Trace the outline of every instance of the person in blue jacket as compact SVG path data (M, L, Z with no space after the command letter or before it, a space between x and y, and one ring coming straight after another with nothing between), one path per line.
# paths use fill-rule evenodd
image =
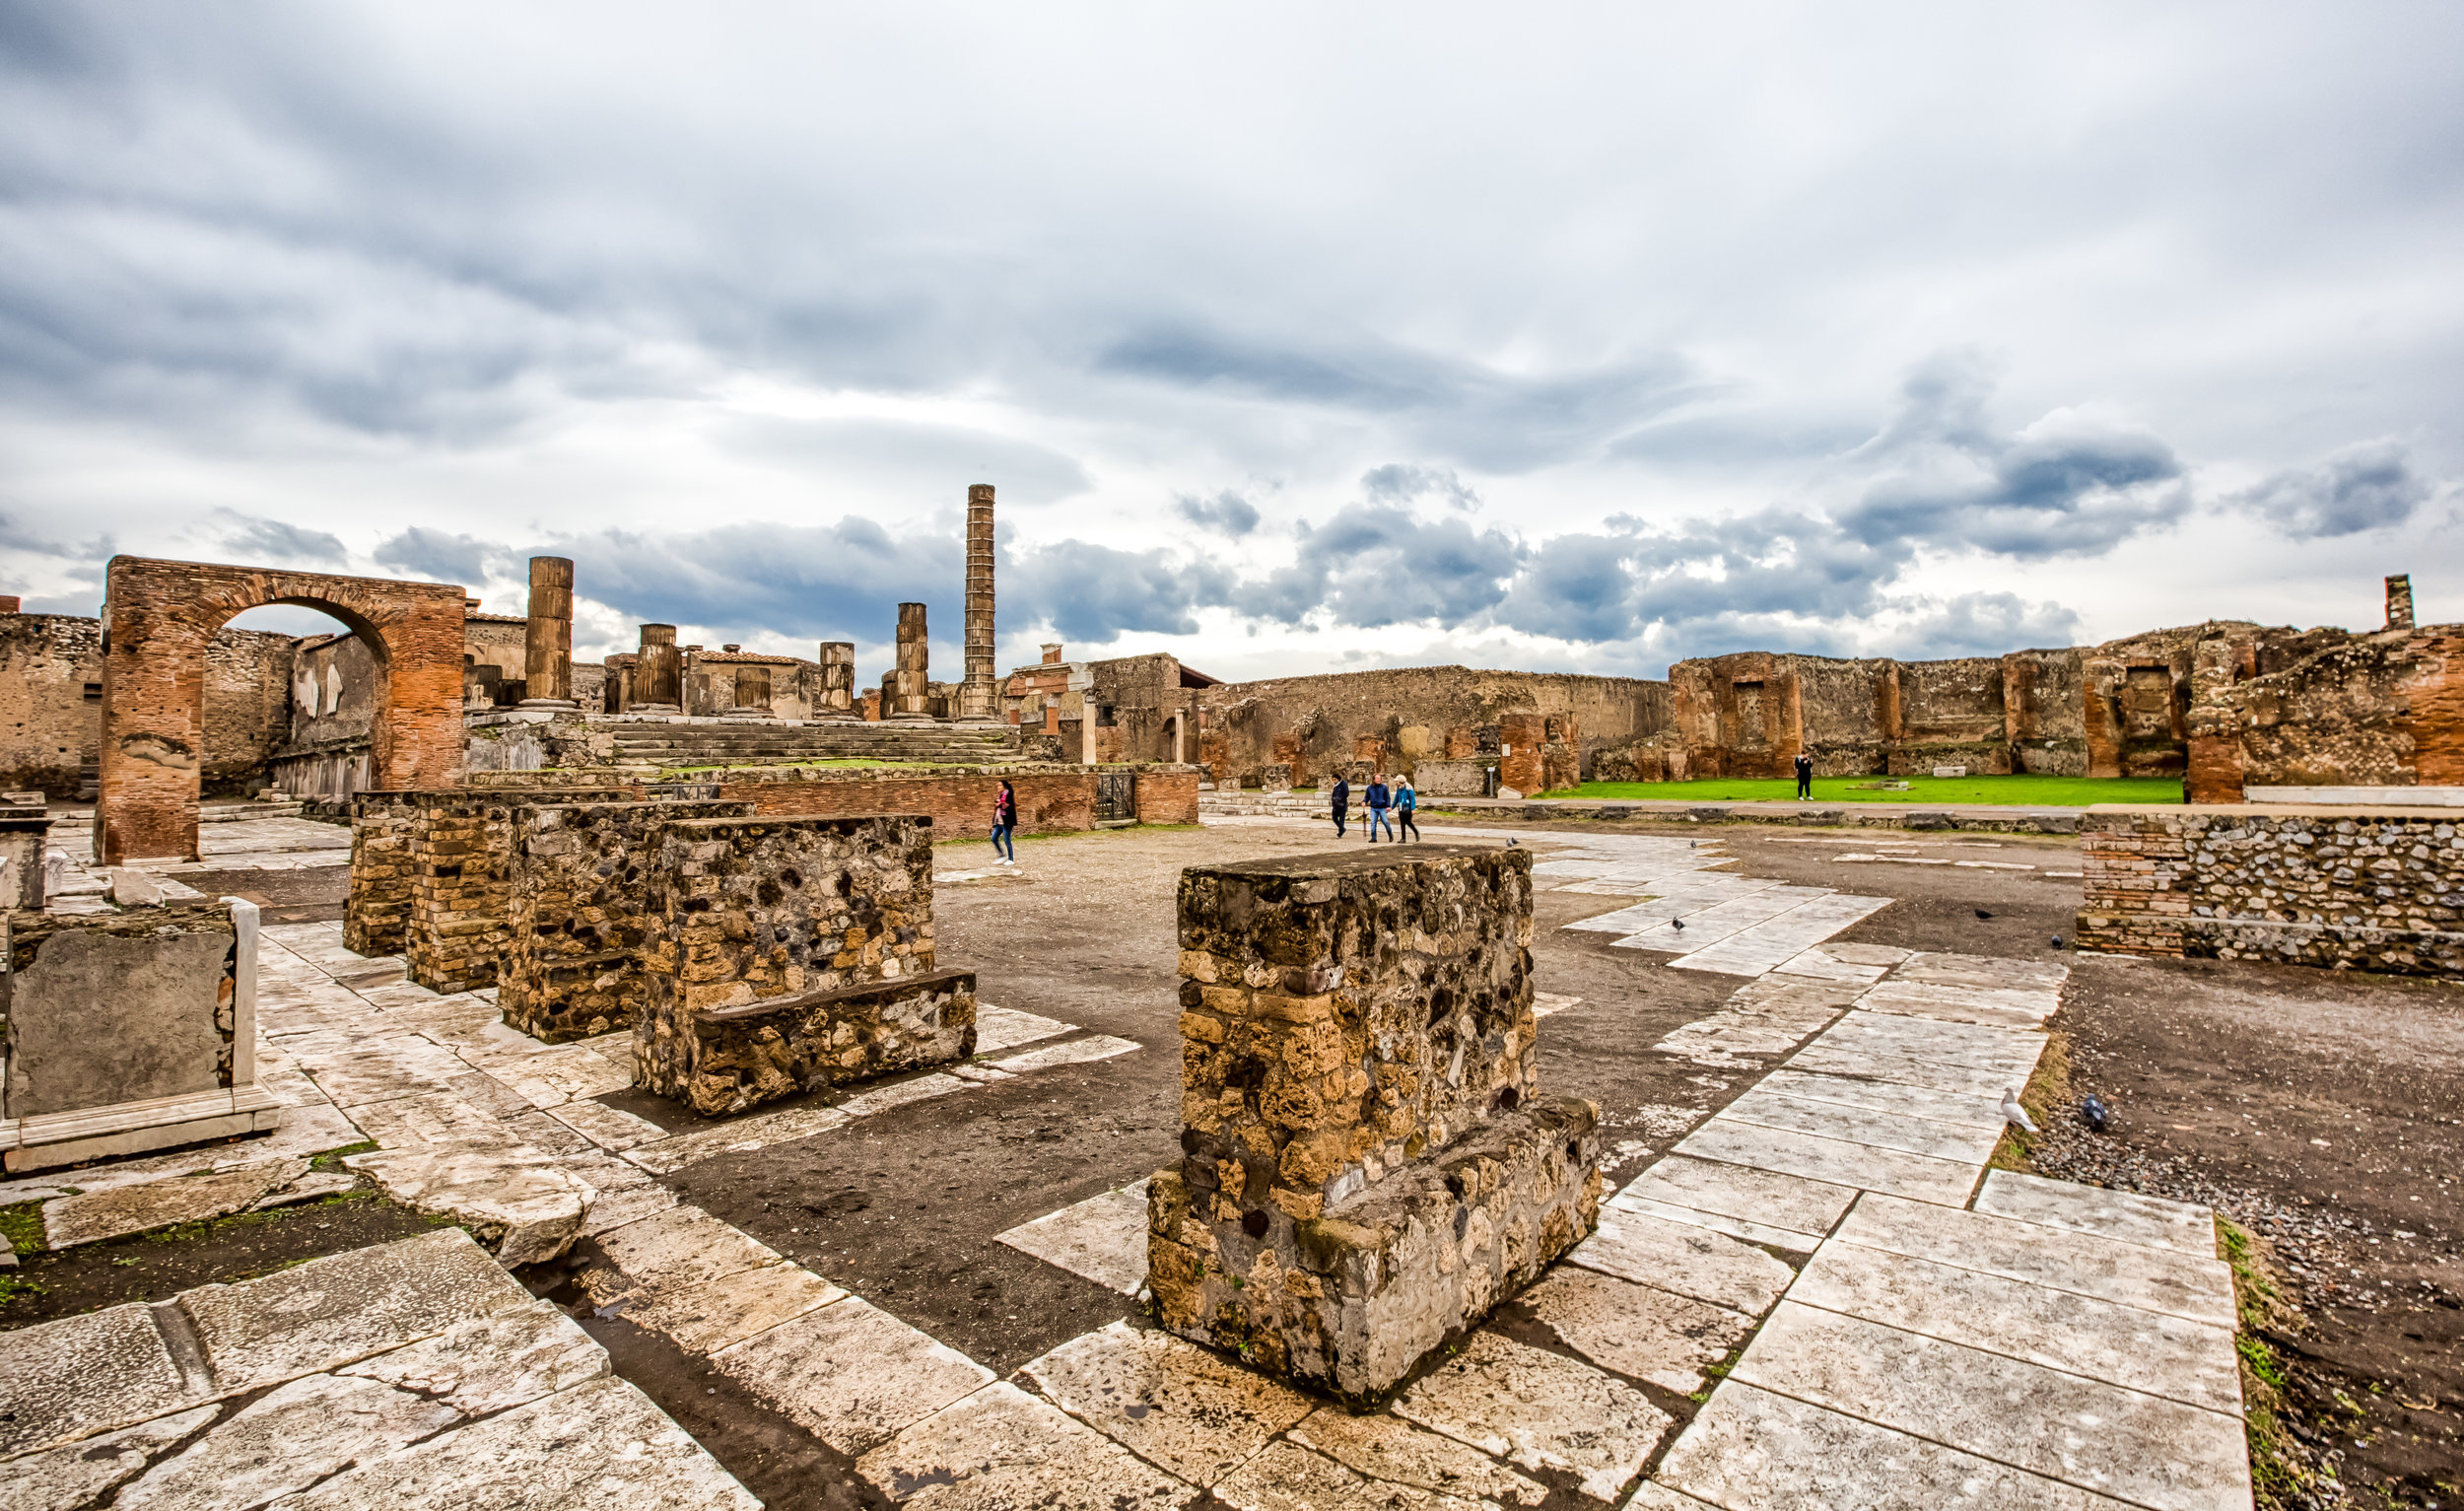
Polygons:
M1416 793L1407 775L1399 778L1393 791L1393 809L1399 842L1405 837L1415 841L1421 838L1415 824Z
M1376 843L1380 828L1384 828L1390 841L1397 838L1388 817L1392 796L1380 774L1373 774L1365 792L1364 801L1369 813L1368 832L1368 843Z

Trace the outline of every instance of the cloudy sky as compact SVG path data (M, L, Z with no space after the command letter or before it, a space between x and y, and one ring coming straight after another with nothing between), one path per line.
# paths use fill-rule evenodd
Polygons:
M38 611L94 613L104 560L119 553L452 581L516 613L529 554L578 560L580 653L626 649L640 620L793 654L851 638L872 681L903 598L930 604L938 673L956 675L966 485L998 486L1002 663L1059 638L1077 655L1165 649L1221 677L1447 660L1658 675L1672 658L1756 648L1927 656L2082 642L2211 617L2370 626L2385 572L2413 571L2424 616L2464 620L2464 9L2448 4L1682 7L1402 5L238 4L0 2L0 586Z

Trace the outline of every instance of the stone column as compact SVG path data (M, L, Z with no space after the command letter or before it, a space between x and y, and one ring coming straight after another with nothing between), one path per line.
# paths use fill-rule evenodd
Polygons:
M994 667L994 578L993 486L980 483L969 488L965 614L964 680L959 695L956 717L959 722L984 723L998 721Z
M639 656L636 664L631 712L658 715L674 715L682 713L682 663L673 624L645 624L640 627Z
M520 706L527 709L579 710L572 696L572 604L575 570L572 560L552 557L530 558L524 675L525 695Z
M819 644L820 686L813 714L817 720L842 721L855 719L855 646L851 643L832 642Z
M2415 627L2415 614L2409 575L2395 575L2385 578L2386 607L2386 630L2409 630Z
M732 693L732 707L721 717L742 720L765 720L775 717L771 704L772 689L770 668L766 665L739 663L734 669Z
M925 604L912 602L899 604L895 664L884 690L890 694L884 718L901 721L928 721L928 648Z

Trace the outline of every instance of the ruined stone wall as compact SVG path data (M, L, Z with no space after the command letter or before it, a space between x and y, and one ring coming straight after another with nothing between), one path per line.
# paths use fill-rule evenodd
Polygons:
M1376 1396L1593 1228L1600 1195L1594 1107L1537 1097L1529 853L1433 846L1406 854L1346 854L1187 869L1179 887L1184 1158L1149 1183L1149 1278L1166 1328L1358 1401Z
M708 1115L727 1114L801 1091L962 1058L974 1052L974 976L934 970L930 823L920 818L878 816L853 819L700 818L663 823L648 866L646 914L653 935L642 958L650 986L635 1032L640 1083Z
M2079 777L2088 774L2083 701L2084 652L2073 649L2018 651L2002 657L2005 738L2010 748L2010 770L2020 773Z
M538 795L465 789L414 793L410 830L404 850L411 873L403 951L411 979L435 992L448 994L497 986L499 960L511 933L510 908L514 860L514 821L520 812L541 802ZM588 794L615 801L626 794L613 789ZM585 794L570 791L559 794L569 802Z
M2238 735L2239 775L2243 786L2412 786L2421 782L2425 749L2434 774L2464 748L2464 628L2443 626L2356 637L2222 690L2221 699ZM2464 782L2464 772L2451 772L2432 786Z
M352 798L352 856L344 924L344 947L366 957L391 957L406 949L413 889L411 838L423 792L362 790Z
M75 798L98 763L102 730L103 621L67 615L0 614L0 788L42 790L54 797ZM269 755L288 736L290 672L294 641L288 636L223 628L208 640L202 673L204 709L202 779L208 790L235 791L262 773Z
M2178 808L2099 806L2083 815L2080 826L2085 876L2075 940L2080 949L2163 956L2243 959L2464 978L2464 829L2453 810L2251 807Z
M637 1021L649 988L642 957L650 940L647 869L655 854L660 825L682 818L751 816L750 804L719 802L633 802L537 806L514 815L515 863L508 909L509 934L501 964L498 1001L508 1025L549 1044L628 1028Z

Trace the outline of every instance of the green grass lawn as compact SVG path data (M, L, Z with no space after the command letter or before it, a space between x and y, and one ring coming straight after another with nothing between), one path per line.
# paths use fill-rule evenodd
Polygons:
M1907 791L1881 790L1864 785L1882 780L1871 777L1814 778L1813 801L1823 804L1864 801L1929 804L2008 804L2041 806L2085 806L2097 803L2179 803L2182 799L2181 782L2176 778L2093 779L2034 775L1979 775L1960 778L1910 777ZM1792 779L1735 779L1657 783L1586 783L1573 790L1547 792L1543 796L1594 799L1686 801L1794 801L1795 785Z

